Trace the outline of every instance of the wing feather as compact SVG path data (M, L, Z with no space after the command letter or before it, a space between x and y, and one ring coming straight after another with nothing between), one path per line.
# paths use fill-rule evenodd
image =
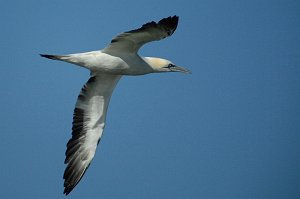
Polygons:
M140 28L122 33L113 38L111 42L102 52L111 53L125 52L132 53L137 53L140 47L149 42L163 39L173 34L177 28L179 17L175 15L175 16L164 18L157 23L153 21L145 24Z
M64 194L68 195L79 182L88 168L93 158L96 151L96 148L102 135L105 123L106 113L110 98L114 88L121 76L105 75L98 75L96 76L92 76L83 87L78 97L76 105L74 110L72 132L72 138L68 141L67 146L65 162L67 165L64 174Z

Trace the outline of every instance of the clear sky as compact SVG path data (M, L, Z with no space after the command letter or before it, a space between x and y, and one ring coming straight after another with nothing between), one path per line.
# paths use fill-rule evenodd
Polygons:
M113 94L108 113L106 129L93 162L83 179L67 198L99 198L112 199L119 198L130 199L134 198L149 199L157 198L190 199L206 198L213 199L232 199L299 198L300 192L300 104L300 0L258 0L244 1L230 0L164 1L160 0L146 1L118 1L114 0L74 1L16 1L1 1L0 61L1 121L0 144L1 159L0 170L0 198L22 199L27 198L41 198L45 199L64 198L63 189L64 154L67 142L71 135L71 127L74 105L82 85L87 81L89 74L87 70L73 65L41 58L38 53L63 54L103 49L117 33L140 27L143 23L176 14L180 16L178 28L173 36L162 41L149 44L140 51L140 55L163 57L191 70L194 74L188 75L174 73L122 78Z

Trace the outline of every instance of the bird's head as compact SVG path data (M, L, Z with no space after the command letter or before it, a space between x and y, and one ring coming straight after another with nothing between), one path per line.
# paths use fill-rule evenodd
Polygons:
M146 60L149 65L150 65L153 70L153 72L157 73L162 72L180 72L189 74L192 72L182 67L178 66L174 64L170 61L165 59L159 58L150 57L146 57Z

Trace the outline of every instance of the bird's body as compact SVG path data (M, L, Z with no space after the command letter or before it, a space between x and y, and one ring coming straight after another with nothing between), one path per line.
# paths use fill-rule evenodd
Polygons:
M104 74L121 75L142 75L153 72L153 68L147 63L151 60L158 59L160 58L141 57L137 54L130 54L118 53L117 55L113 55L100 51L93 51L89 52L79 53L60 56L59 55L50 57L47 58L60 60L74 64L84 67L88 69L94 73Z
M141 28L123 33L114 38L108 46L102 50L65 55L51 55L41 54L41 56L46 58L68 62L91 70L91 76L81 90L76 103L73 116L72 137L67 144L65 164L67 164L64 174L64 179L65 195L69 194L81 179L91 162L95 154L97 146L101 138L105 124L105 119L110 98L115 87L122 75L142 75L150 73L165 72L180 72L189 73L189 70L177 66L165 59L150 57L142 57L137 54L140 47L146 43L153 41L162 39L173 34L176 29L178 22L178 16L161 19L158 23L152 22L143 25Z

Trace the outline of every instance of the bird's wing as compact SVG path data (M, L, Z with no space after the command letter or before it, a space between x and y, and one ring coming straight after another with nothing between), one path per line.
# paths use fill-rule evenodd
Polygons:
M83 87L78 97L73 116L72 138L68 141L67 146L65 162L67 165L64 174L64 194L68 195L81 179L93 159L96 149L101 137L105 124L106 113L111 95L117 83L121 76L105 75L96 75L91 77Z
M172 35L175 31L177 27L179 17L175 15L176 16L161 19L158 23L154 22L154 21L144 24L141 28L125 32L120 34L113 38L111 42L107 47L103 49L103 53L104 52L112 54L120 52L137 53L140 47L146 43L157 40L160 40Z

